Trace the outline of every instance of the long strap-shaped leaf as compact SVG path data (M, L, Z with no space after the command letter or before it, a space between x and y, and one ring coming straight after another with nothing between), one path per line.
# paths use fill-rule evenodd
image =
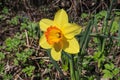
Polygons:
M75 78L79 80L80 80L82 69L81 70L82 65L83 64L79 65L79 61L80 62L82 63L83 59L84 58L79 58L84 56L82 56L83 54L82 53L84 48L85 50L86 45L88 42L90 34L92 28L91 24L92 25L94 21L93 18L89 23L82 38L82 41L80 41L81 45L80 51L78 55L78 58L76 66L77 66L78 70L76 73L76 76L80 76Z
M48 56L49 56L51 61L52 61L52 63L56 69L60 72L64 80L66 80L66 78L63 73L56 61L52 59L51 54L50 56L50 52L51 51L47 50Z
M88 41L92 27L91 25L92 25L94 20L92 19L89 23L87 27L83 36L82 41L80 41L81 43L81 47L79 56L82 52L82 51L85 47Z

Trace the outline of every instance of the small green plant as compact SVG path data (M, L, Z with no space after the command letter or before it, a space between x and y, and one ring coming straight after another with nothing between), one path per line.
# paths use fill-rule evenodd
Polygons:
M102 64L105 60L105 57L103 53L100 51L98 51L94 53L93 59L98 62L98 67L101 67L101 62Z
M19 29L23 30L27 30L28 36L31 37L36 38L38 30L39 30L38 27L38 23L32 22L28 22L30 21L22 23L21 24L21 28ZM25 21L26 21L26 20L25 19Z
M82 20L83 19L88 17L88 14L86 13L82 13L81 16Z
M6 50L9 51L14 51L18 50L18 47L21 42L21 40L17 38L7 38L5 41L6 46Z
M4 73L4 64L0 62L0 74L3 75Z
M16 16L12 18L9 22L9 24L16 25L20 24L19 23L19 20L20 16Z
M95 15L98 20L100 20L104 18L106 16L107 12L108 11L101 11Z
M3 76L3 80L12 80L13 76L10 74L6 74Z
M0 53L0 60L4 59L5 58L5 54L1 52Z
M4 7L2 11L3 14L8 14L9 13L9 9L6 7Z
M2 20L4 16L2 15L0 15L0 20Z
M24 51L23 50L20 54L19 52L17 53L16 54L17 59L16 57L14 60L15 65L18 65L20 61L22 64L26 62L30 55L32 55L33 51L32 49L28 49Z
M29 77L33 75L33 72L35 68L34 66L27 66L29 67L25 67L22 71L22 72L26 73Z
M114 21L112 25L111 32L111 34L113 34L118 31L119 25L117 21Z
M113 78L117 79L117 77L115 77L120 71L120 69L115 67L113 63L109 63L111 64L106 64L104 65L105 69L103 71L104 75L103 76L104 78L108 78L113 79Z
M5 71L5 66L4 68L5 64L0 62L0 75L2 78L2 80L12 80L13 76L11 74L7 74Z

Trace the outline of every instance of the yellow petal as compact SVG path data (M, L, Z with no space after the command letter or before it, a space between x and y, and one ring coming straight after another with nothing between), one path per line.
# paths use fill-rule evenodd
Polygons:
M79 51L80 47L78 41L74 38L70 40L68 40L69 45L68 43L68 45L65 49L64 47L64 51L69 53L72 54L77 54Z
M59 61L61 58L61 50L57 51L56 52L55 48L52 48L51 51L51 56L54 60Z
M53 21L49 19L42 19L39 23L40 28L42 31L46 31L48 27L52 26L53 25Z
M62 27L63 32L65 37L69 39L73 38L74 36L79 34L80 33L82 29L81 26L80 26L76 24L72 24L68 23L69 24L65 24L64 27Z
M61 27L65 24L68 23L68 16L65 10L63 9L60 10L55 14L54 23L59 26L56 27Z
M46 39L45 35L44 35L40 38L39 43L39 45L43 48L47 49L51 48L51 45L49 45Z

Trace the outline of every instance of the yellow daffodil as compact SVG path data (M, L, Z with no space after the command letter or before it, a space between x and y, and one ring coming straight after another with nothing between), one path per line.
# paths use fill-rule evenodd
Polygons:
M57 61L60 60L61 56L61 51L63 50L68 53L73 54L77 54L79 51L80 47L78 42L75 38L75 35L78 35L81 31L82 28L80 28L82 27L76 24L73 24L68 22L68 16L64 9L60 9L62 10L59 10L56 14L54 18L54 20L46 19L42 19L39 23L41 32L42 31L44 31L44 33L40 39L39 44L42 48L47 49L51 49L51 55L53 59Z

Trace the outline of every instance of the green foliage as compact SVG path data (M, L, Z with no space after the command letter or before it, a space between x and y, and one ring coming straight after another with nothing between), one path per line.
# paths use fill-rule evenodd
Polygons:
M28 24L24 23L21 23L21 25L20 29L23 30L27 28Z
M50 80L50 78L48 77L44 80Z
M14 51L18 50L18 47L21 41L20 39L16 38L7 38L5 41L6 46L6 50L9 51Z
M85 57L84 57L82 65L84 69L89 70L90 70L92 69L93 68L88 66L90 63L92 59L91 56L87 56Z
M15 65L18 65L19 62L24 63L26 62L30 55L32 55L32 54L34 50L30 49L26 49L28 50L23 51L20 53L16 53L16 57L17 57L14 61Z
M114 69L114 64L110 63L111 64L107 64L103 65L106 67L104 68L110 70Z
M5 66L3 62L2 64L0 61L0 74L3 78L3 80L12 80L12 76L13 77L11 74L7 74L5 71L5 67L3 66Z
M27 30L28 36L31 37L36 38L37 34L39 31L38 32L39 28L38 23L33 22L29 22L29 20L27 23L26 18L24 21L26 22L22 23L21 22L21 26L20 29L23 30Z
M53 66L53 64L49 64L47 65L50 70Z
M96 52L95 51L93 58L94 60L98 62L98 67L100 67L102 62L106 61L105 60L105 57L103 53L100 51Z
M3 80L12 80L13 76L11 74L7 74L3 76Z
M93 76L88 77L87 76L88 80L94 80L95 78L94 74Z
M62 69L65 71L69 70L68 69L68 65L62 65Z
M83 19L88 17L88 14L86 13L82 13L81 16L82 20Z
M5 54L1 52L0 53L0 60L4 59L5 58Z
M6 7L4 7L2 11L3 14L8 14L9 12L8 8Z
M20 16L19 18L19 16L16 16L12 18L9 22L9 24L16 25L18 25L19 21Z
M102 76L105 78L113 78L113 74L108 70L103 70L104 75Z
M4 73L4 64L0 62L0 74L3 75Z
M115 14L118 16L120 16L120 11L115 11Z
M108 11L101 11L95 15L98 20L102 19L106 16L107 12Z
M105 69L103 71L104 75L102 76L105 78L111 78L112 79L114 77L117 79L115 76L120 72L120 69L119 68L115 68L114 64L112 63L108 64L103 65L105 66Z
M68 70L68 66L69 62L68 57L69 55L68 54L64 55L63 53L62 57L62 68L65 72L66 71ZM62 52L64 53L66 52Z
M29 67L25 67L22 71L22 72L26 73L29 77L33 75L33 72L35 68L34 66L27 66Z
M112 25L111 32L112 34L118 31L119 26L117 21L114 21Z
M0 15L0 20L2 20L4 16L2 15Z
M28 27L27 25L28 32L29 30L28 35L34 38L36 38L37 30L36 31L37 27L39 30L38 25L39 24L32 22L34 23L29 23Z

